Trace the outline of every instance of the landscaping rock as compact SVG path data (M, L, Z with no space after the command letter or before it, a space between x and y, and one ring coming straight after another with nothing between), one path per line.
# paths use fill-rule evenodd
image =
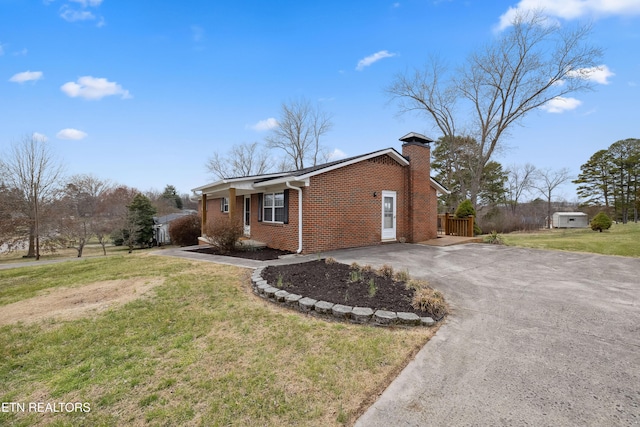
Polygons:
M430 317L421 317L420 320L422 325L425 326L433 326L435 323L434 319L433 319Z
M286 297L290 294L290 293L284 290L280 290L275 293L275 299L279 302L284 302Z
M336 304L331 308L333 316L343 319L347 319L350 318L353 307L339 304Z
M305 297L303 298L302 298L298 301L300 310L304 312L308 312L314 309L315 303L316 305L317 300L311 298Z
M418 315L414 313L402 312L398 312L397 315L398 320L400 324L407 325L416 325L420 324L421 320L421 319Z
M260 284L256 285L256 288L259 294L263 295L266 293L263 291L267 288L271 287L266 281L262 281L265 283L258 283Z
M331 314L331 311L332 307L336 304L328 302L324 301L320 301L315 304L314 308L316 312L323 314Z
M280 289L270 286L269 286L264 289L264 294L269 298L275 298L275 293L279 291Z
M354 322L359 323L368 323L373 315L374 311L368 307L354 307L351 312L351 318Z
M373 316L376 323L382 325L390 325L396 323L397 319L397 314L394 312L382 310L377 310Z
M292 305L297 306L299 302L300 299L302 299L302 295L292 294L291 293L285 297L285 303L289 305Z

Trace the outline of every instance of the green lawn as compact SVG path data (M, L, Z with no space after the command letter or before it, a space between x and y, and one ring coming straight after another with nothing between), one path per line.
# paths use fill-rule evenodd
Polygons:
M625 224L613 224L611 229L601 233L586 229L560 229L548 230L532 233L512 233L503 235L503 240L507 245L543 249L549 249L595 253L609 255L640 257L640 224L632 223Z
M0 326L0 402L38 403L81 402L89 404L90 412L54 413L0 412L0 425L22 426L43 425L67 426L178 425L220 426L225 425L339 425L352 423L357 416L400 370L431 335L429 328L391 329L326 322L277 307L256 297L249 291L248 271L234 267L154 256L142 253L89 259L81 261L0 271L0 310L10 308L9 304L66 287L78 287L99 281L162 277L165 281L146 296L100 313L90 313L78 320L46 320L31 324L21 323Z

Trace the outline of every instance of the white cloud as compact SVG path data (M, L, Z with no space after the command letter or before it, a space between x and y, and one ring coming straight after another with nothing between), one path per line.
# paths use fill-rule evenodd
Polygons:
M18 73L12 76L9 80L10 82L23 83L29 81L35 81L39 80L43 78L43 73L40 71L33 72L29 71Z
M69 22L81 21L88 20L92 20L96 19L94 14L88 11L79 11L70 9L67 7L63 7L60 16L65 20Z
M120 95L122 99L127 99L132 98L128 90L123 89L120 85L114 82L110 82L104 78L95 78L91 76L83 76L78 79L77 82L68 82L61 86L61 90L69 96L72 97L79 97L94 100L98 100L107 96Z
M48 139L49 138L45 135L37 132L35 132L32 134L32 138L39 141L46 142Z
M616 15L628 16L640 14L640 2L637 0L520 0L515 7L511 7L501 16L497 29L502 30L510 26L513 19L518 13L542 9L546 15L567 20L575 19L587 16L594 17Z
M90 7L95 7L99 6L102 2L104 0L70 0L68 1L78 3L83 7L92 6Z
M383 50L366 57L358 62L356 69L357 71L361 71L365 68L382 59L396 56L396 53L390 53L386 50Z
M328 156L328 161L334 161L346 158L347 157L346 153L338 148L335 148Z
M75 129L71 128L67 128L59 131L56 135L57 139L71 140L81 140L87 137L89 135L82 131Z
M593 81L597 83L606 85L609 84L608 78L614 76L615 74L609 70L609 68L605 65L599 65L601 66L580 69L567 73L569 77L576 77L585 79Z
M573 110L583 103L579 100L574 98L556 97L549 101L544 105L539 108L550 113L562 113L565 111Z
M280 126L275 118L267 118L269 119L262 120L251 126L249 127L252 129L256 131L267 131Z

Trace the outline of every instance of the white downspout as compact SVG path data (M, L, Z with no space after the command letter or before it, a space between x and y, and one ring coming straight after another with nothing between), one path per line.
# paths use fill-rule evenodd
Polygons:
M302 189L298 187L292 186L289 181L284 182L288 188L298 190L298 248L296 252L298 254L300 254L302 250L302 239L303 235L302 220Z

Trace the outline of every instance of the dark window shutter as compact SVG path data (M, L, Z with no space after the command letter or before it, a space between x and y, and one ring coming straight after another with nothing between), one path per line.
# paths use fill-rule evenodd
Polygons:
M284 210L283 223L288 225L289 221L289 189L285 189L283 192L284 198Z
M262 222L263 212L263 193L259 193L258 196L258 222Z

